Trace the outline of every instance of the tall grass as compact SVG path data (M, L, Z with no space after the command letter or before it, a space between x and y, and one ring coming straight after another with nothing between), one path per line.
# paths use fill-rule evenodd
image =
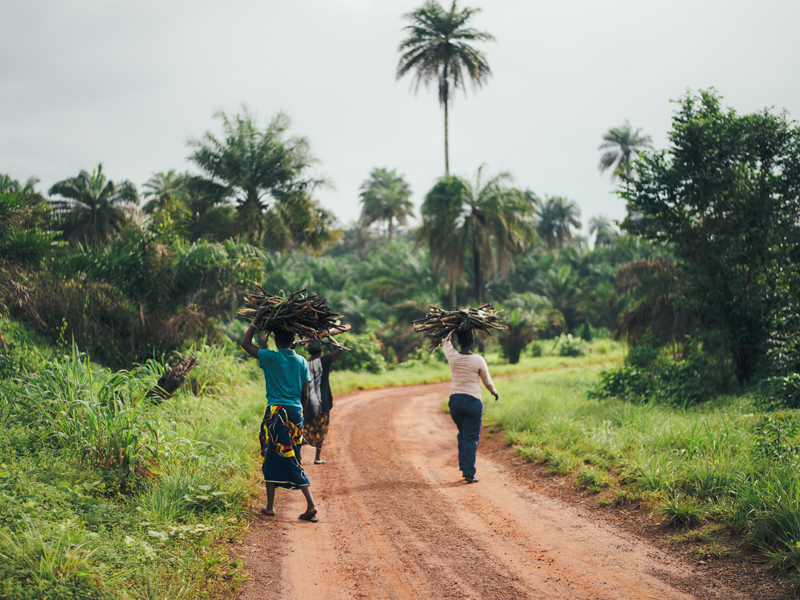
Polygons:
M42 370L26 379L15 400L17 420L32 426L41 432L41 438L60 450L63 458L70 454L79 457L81 462L101 467L108 471L115 470L120 475L151 475L158 462L158 423L152 415L145 415L146 403L142 401L145 388L142 380L131 376L125 372L112 373L108 370L95 370L85 355L81 354L73 344L71 352L61 360L51 362Z
M613 486L649 500L668 521L686 525L705 519L724 522L767 555L770 561L800 573L800 481L796 475L800 462L798 413L759 414L748 396L726 397L688 408L649 404L635 404L615 399L589 399L586 392L598 381L598 367L587 367L524 376L500 382L501 402L486 402L486 422L502 428L519 453L533 461L547 464L553 473L575 472L577 485L590 486L597 477L585 469L600 469L613 476Z
M144 395L168 366L155 358L129 371L112 372L94 365L74 348L65 356L53 359L37 373L22 376L16 381L0 380L0 395L5 399L0 426L0 598L65 600L79 598L186 598L204 594L225 594L239 578L237 565L231 566L225 555L225 542L245 525L244 513L252 491L252 470L258 459L257 432L263 406L263 383L253 384L253 370L225 349L200 344L190 350L200 361L185 385L170 401L156 406Z

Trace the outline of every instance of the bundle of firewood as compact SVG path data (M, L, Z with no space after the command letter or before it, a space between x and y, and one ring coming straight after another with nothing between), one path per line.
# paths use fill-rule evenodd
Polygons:
M479 307L450 311L446 311L436 306L432 306L423 318L413 321L414 330L423 334L431 340L431 349L434 350L439 347L448 336L455 332L474 329L487 331L491 335L491 330L507 330L506 326L502 324L500 316L501 311L495 311L491 304L487 303Z
M304 289L287 296L282 294L271 294L258 285L260 292L245 295L244 299L248 308L238 311L238 316L250 322L254 319L259 308L263 306L269 308L255 325L257 331L271 332L280 329L289 331L302 340L326 342L336 347L347 350L337 342L333 336L350 328L340 323L341 315L334 313L326 303L327 299L320 299L318 294L307 295Z

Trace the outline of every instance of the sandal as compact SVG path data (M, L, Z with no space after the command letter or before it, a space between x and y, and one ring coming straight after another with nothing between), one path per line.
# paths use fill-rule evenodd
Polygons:
M315 516L307 516L305 512L297 517L301 520L307 521L313 523L317 523L319 519Z
M265 516L270 517L274 517L277 515L276 514L273 510L271 513L266 510L268 509L264 508L261 508L260 513Z
M314 464L326 464L326 461L322 459L319 459L314 461Z
M479 482L480 481L478 478L474 477L466 477L464 478L466 482L466 483L470 484Z

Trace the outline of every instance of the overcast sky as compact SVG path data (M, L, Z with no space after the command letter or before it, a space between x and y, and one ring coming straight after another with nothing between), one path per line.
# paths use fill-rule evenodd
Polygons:
M282 109L292 117L292 132L306 137L335 189L319 191L318 198L345 223L359 216L358 188L373 166L395 168L410 181L416 206L443 170L443 117L435 89L410 92L410 79L394 80L404 15L422 0L241 0L35 1L0 0L0 170L21 181L34 174L42 180L39 190L101 162L111 179L130 179L140 187L154 171L189 169L187 139L220 129L211 116L216 109L235 111L245 102L263 122ZM597 172L602 134L628 119L663 148L674 106L669 103L690 89L717 87L727 105L746 113L772 105L800 119L800 0L672 0L668 2L573 0L542 2L527 0L465 0L460 4L483 7L472 24L494 35L497 42L482 44L494 74L483 90L457 95L450 120L451 172L472 177L482 162L492 171L510 171L518 185L542 195L564 195L579 202L584 222L599 213L622 219L625 205L614 194L609 175Z

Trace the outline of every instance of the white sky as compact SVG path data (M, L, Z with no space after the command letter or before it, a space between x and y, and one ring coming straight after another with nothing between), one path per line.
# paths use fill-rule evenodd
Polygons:
M412 94L409 79L394 80L404 15L423 0L234 0L222 1L0 0L0 170L21 181L34 174L43 180L39 190L102 162L112 180L129 179L140 186L153 172L189 168L187 140L219 125L210 117L217 108L235 112L243 102L256 111L262 123L282 108L293 118L292 133L308 136L322 172L332 180L336 189L319 191L318 198L345 223L359 216L358 188L373 166L395 168L410 181L416 206L443 170L443 118L435 89ZM491 32L498 41L483 45L494 74L485 89L456 97L450 122L451 172L472 177L483 162L493 171L511 171L518 185L542 194L563 195L579 202L585 223L594 214L623 218L625 205L611 193L615 186L597 168L602 133L628 119L663 148L674 105L669 103L687 90L715 86L726 104L746 113L772 105L800 119L800 2L796 0L674 0L663 2L625 0L538 2L519 0L462 0L462 5L483 7L473 26Z

